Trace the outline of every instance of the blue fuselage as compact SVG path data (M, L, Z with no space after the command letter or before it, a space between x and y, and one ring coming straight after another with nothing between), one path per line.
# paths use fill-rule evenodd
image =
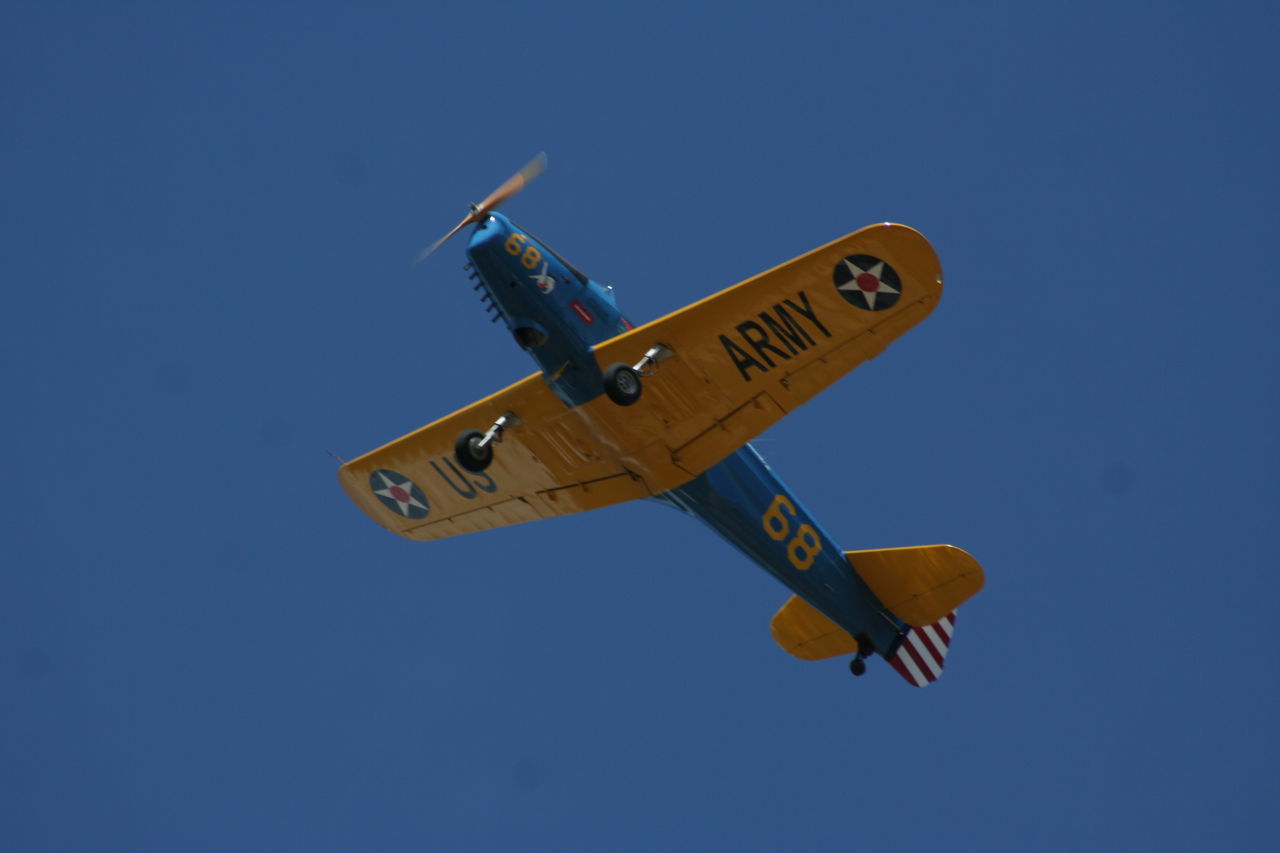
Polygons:
M594 346L631 328L615 305L612 289L591 281L547 247L500 214L492 213L474 230L466 252L485 294L520 346L532 356L552 390L570 407L580 405L602 393L602 375L593 353Z

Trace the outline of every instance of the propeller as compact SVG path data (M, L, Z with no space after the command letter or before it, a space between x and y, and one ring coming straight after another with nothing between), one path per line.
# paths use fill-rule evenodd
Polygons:
M446 234L419 254L414 261L415 265L422 261L467 225L481 221L491 212L534 180L545 169L547 160L545 153L540 153L509 178L480 203L471 205L471 212L457 225Z

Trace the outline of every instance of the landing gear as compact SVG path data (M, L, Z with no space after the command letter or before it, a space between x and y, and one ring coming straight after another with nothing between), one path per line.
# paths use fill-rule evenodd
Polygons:
M605 392L614 403L621 406L631 406L639 400L643 389L640 380L640 376L649 376L656 372L656 363L674 356L674 351L663 344L657 344L648 350L637 364L631 366L624 363L616 363L608 367L603 373L603 383Z
M604 370L603 381L605 392L614 403L621 406L631 406L639 400L642 392L642 386L637 371L632 367L624 363L616 363Z
M855 656L849 663L849 667L850 671L855 677L859 677L865 674L867 669L865 659L874 653L875 647L869 636L865 633L859 634L855 637L858 646L858 650Z
M508 412L496 420L486 433L475 430L468 430L459 435L455 443L454 451L456 460L464 469L474 473L482 472L491 464L493 457L493 444L501 442L504 430L508 427L520 425L520 420L514 413Z

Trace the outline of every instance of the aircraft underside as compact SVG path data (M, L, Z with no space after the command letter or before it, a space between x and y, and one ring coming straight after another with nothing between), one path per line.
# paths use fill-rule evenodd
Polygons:
M652 498L699 519L801 597L812 604L851 636L860 639L859 654L863 658L876 651L888 657L906 627L889 613L853 569L844 552L775 473L753 446L747 444L690 482Z
M648 497L700 519L794 592L770 622L772 634L783 650L806 661L851 655L850 670L861 675L868 655L880 654L909 682L921 687L940 676L959 605L983 586L982 568L967 552L945 544L844 552L748 442L884 348L930 313L942 295L941 265L924 236L905 226L883 222L861 229L634 329L619 311L612 288L597 283L495 208L543 171L545 156L538 156L477 205L420 259L471 224L467 269L487 309L540 368L537 373L343 465L339 479L350 498L375 521L401 536L425 541L579 512Z

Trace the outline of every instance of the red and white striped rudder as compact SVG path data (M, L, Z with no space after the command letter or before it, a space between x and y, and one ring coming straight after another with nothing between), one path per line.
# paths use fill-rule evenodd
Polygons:
M920 628L911 628L895 653L888 661L906 681L917 687L922 687L936 680L941 674L954 629L956 614L955 610L941 620L931 625Z

